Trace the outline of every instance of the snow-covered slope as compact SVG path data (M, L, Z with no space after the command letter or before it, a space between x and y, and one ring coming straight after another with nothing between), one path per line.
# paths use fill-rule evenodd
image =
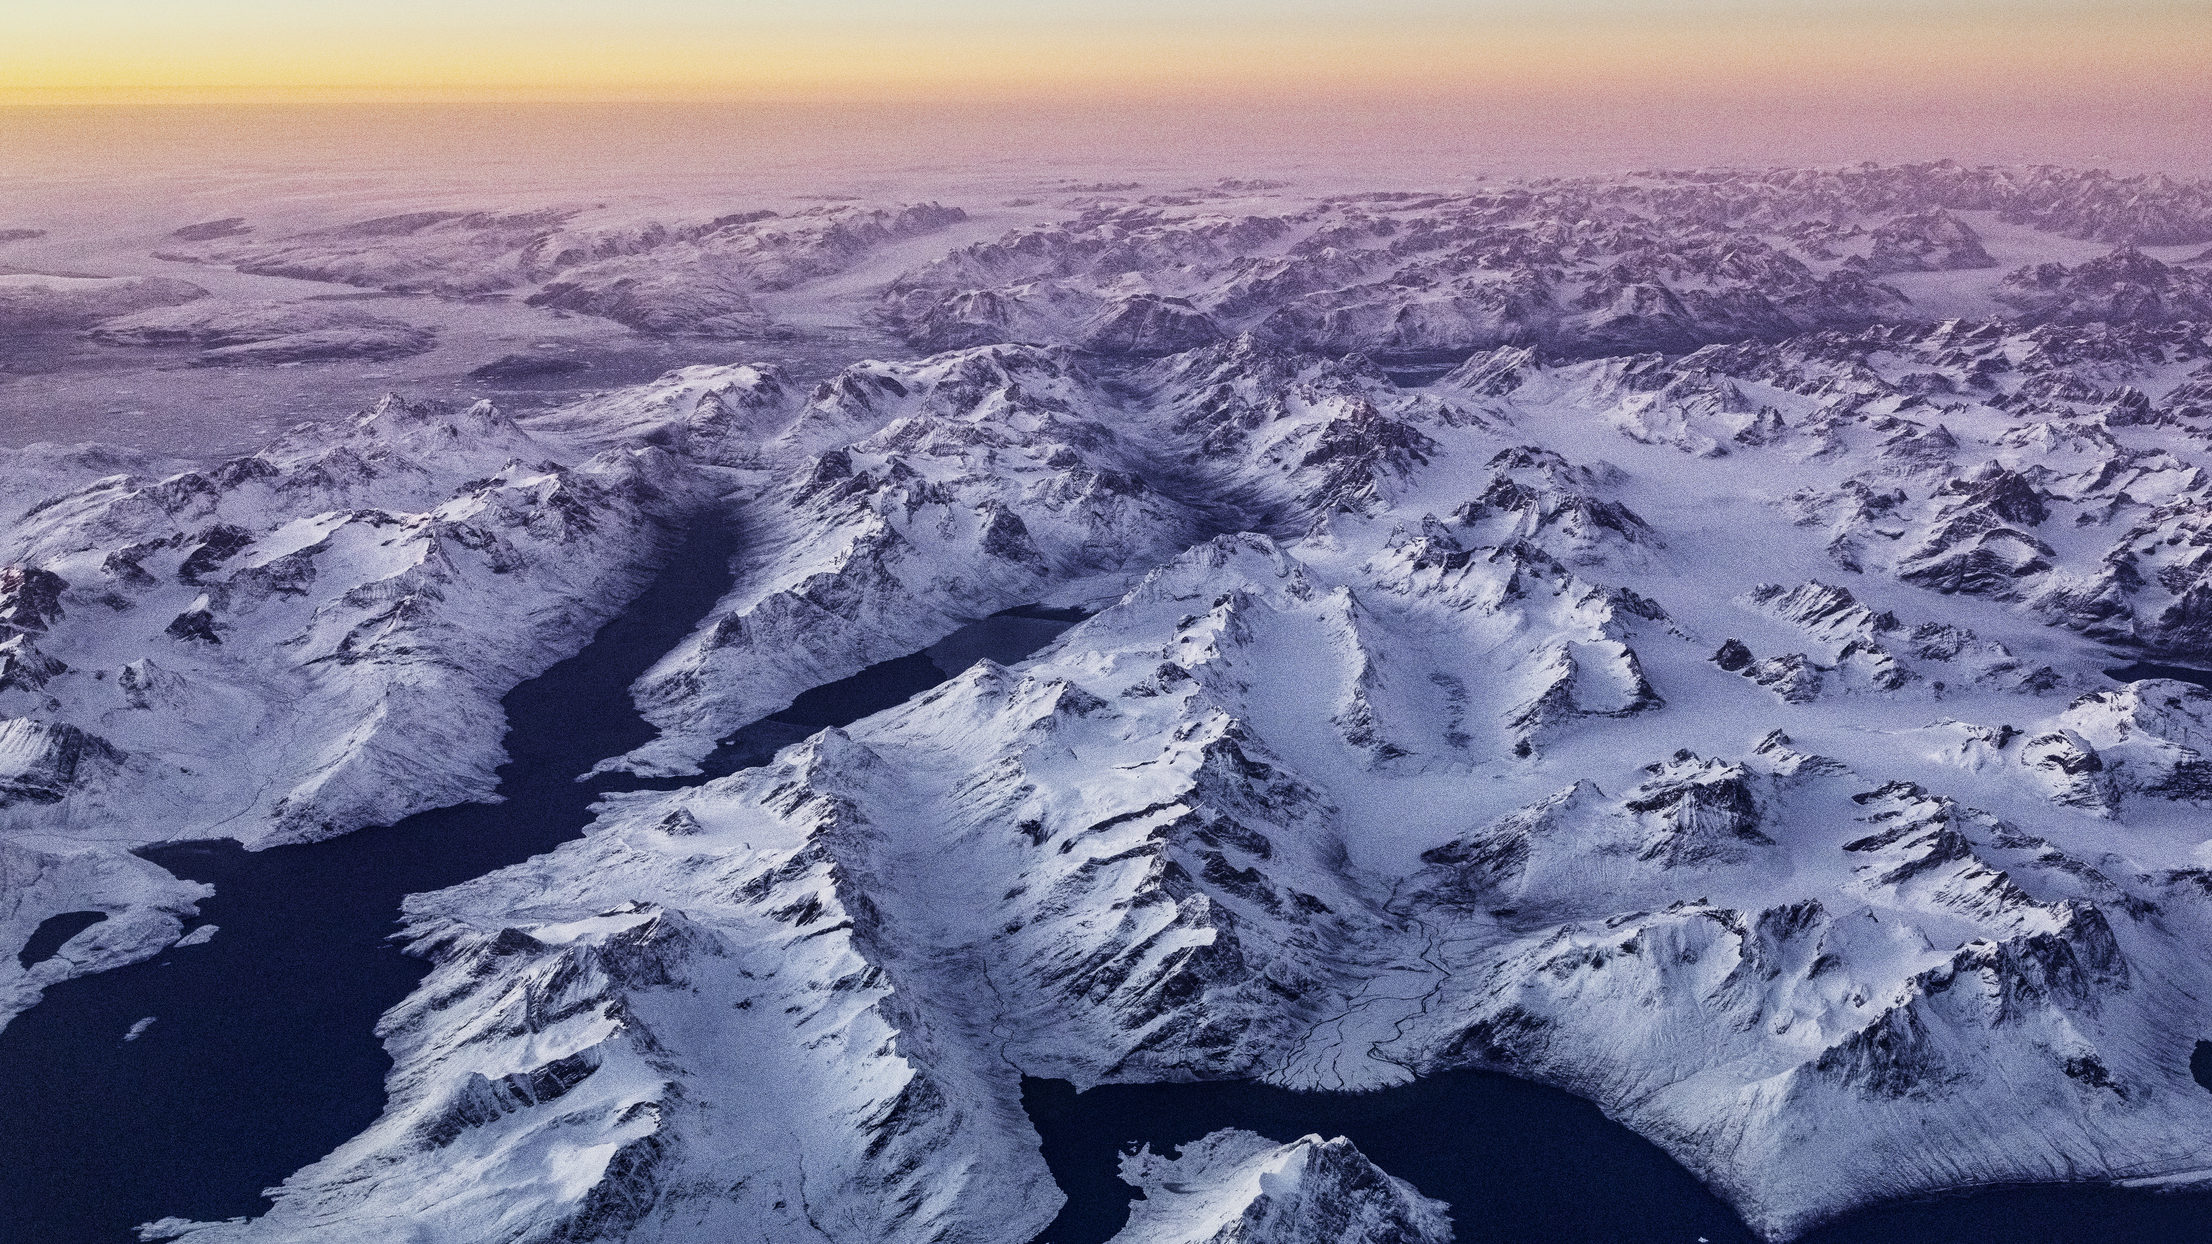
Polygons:
M1125 1229L1114 1237L1118 1244L1447 1244L1453 1237L1447 1208L1380 1170L1346 1139L1309 1135L1284 1145L1251 1133L1231 1130L1215 1133L1187 1146L1173 1160L1144 1150L1123 1160L1122 1178L1144 1190Z
M308 427L254 455L164 476L124 472L77 484L63 468L135 465L96 453L21 452L27 473L67 483L10 525L0 570L0 830L12 843L10 949L44 916L88 908L168 921L180 887L147 881L148 866L121 851L151 841L222 835L255 845L312 839L491 794L504 726L498 699L511 687L579 647L652 571L663 534L694 488L683 464L656 449L619 450L568 465L487 404L461 410L389 399L336 428ZM12 958L0 958L0 977L18 1006L28 999ZM113 940L129 921L98 926L97 936Z
M1200 346L1242 330L1290 347L1436 362L1507 344L1584 357L1930 319L2006 306L2035 319L2163 320L2203 315L2204 277L2145 258L2133 246L2178 246L2212 240L2212 194L2203 183L2049 169L1970 169L1940 164L1813 171L1663 173L1505 185L1473 193L1348 195L1286 206L1280 195L1243 205L1207 195L1099 202L1077 214L960 248L905 275L883 292L883 317L913 344L935 350L998 341L1062 342L1109 354L1161 355ZM2042 259L2072 239L2121 247L2112 257L2074 266L2058 260L2008 273L1985 246L1981 229L2043 234Z
M395 1099L379 1127L289 1184L267 1220L194 1231L194 1240L296 1238L321 1223L398 1223L401 1205L434 1205L461 1234L537 1212L550 1224L625 1206L618 1234L671 1239L805 1211L842 1239L1024 1239L1051 1216L1017 1076L1097 1080L1256 1077L1303 1089L1376 1087L1452 1066L1498 1067L1576 1089L1659 1142L1776 1237L1871 1200L1976 1182L2167 1175L2200 1168L2212 1104L2187 1071L2193 1033L2209 1030L2200 691L2163 681L2110 689L2104 652L2034 590L1967 590L1913 568L2009 525L2056 526L2029 468L2105 483L2042 569L2006 571L2016 585L2111 562L2099 535L2189 478L2187 430L2095 414L2105 395L2022 398L2055 334L1987 334L2016 373L1936 421L1891 375L1971 365L1946 346L1978 329L1543 368L1526 359L1414 395L1374 373L1232 341L1118 375L1050 351L1004 347L849 372L801 403L765 445L757 507L808 533L914 521L944 479L1039 534L1016 556L937 518L901 552L799 564L831 603L924 600L904 563L956 585L989 566L1010 577L967 609L1102 581L1069 560L1066 473L1148 470L1160 485L1124 497L1109 574L1163 555L1159 566L1021 670L981 663L934 692L725 779L616 802L586 840L416 905L410 927L438 976L390 1021ZM715 640L696 640L641 686L651 705L712 703ZM2094 376L2170 386L2203 345L2178 339ZM729 723L874 655L851 648L723 710ZM892 624L824 609L777 640L880 633ZM2096 429L2080 462L2020 448L2056 425ZM1280 534L1224 534L1160 556L1191 525L1267 519ZM1124 446L1206 446L1170 470ZM575 1078L552 1100L482 1088ZM745 633L748 586L707 634ZM900 644L950 624L898 617ZM732 1090L775 1083L774 1114Z
M196 347L193 363L198 366L267 365L334 359L386 360L422 353L436 344L436 331L343 304L323 303L237 305L205 301L106 319L89 332L94 339L112 344L145 347Z
M634 688L662 738L613 765L691 774L718 738L827 683L1016 603L1084 604L1097 612L1018 668L983 661L903 705L799 742L758 769L607 801L584 839L408 904L406 933L433 971L382 1028L395 1063L381 1120L284 1184L261 1219L162 1227L197 1243L323 1239L1029 1241L1058 1207L1019 1083L1256 1078L1294 1089L1363 1089L1479 1066L1571 1088L1665 1148L1776 1240L1882 1198L2025 1180L2198 1178L2212 1140L2212 1097L2191 1078L2191 1048L2212 1029L2212 766L2203 753L2212 694L2168 678L2115 682L2108 667L2212 661L2205 459L2212 353L2190 265L2107 247L2195 245L2212 227L2203 186L2100 175L1923 168L1562 183L1449 200L1336 199L1293 221L1138 208L964 252L906 282L891 310L962 344L925 360L854 363L809 389L775 366L689 367L532 422L387 405L344 436L296 442L192 482L96 481L21 518L0 602L18 728L0 744L0 771L69 807L195 785L97 694L143 697L170 733L278 680L319 764L271 748L220 780L257 835L311 837L390 810L389 762L432 766L431 800L481 796L501 686L581 631L545 601L609 603L633 582L659 497L706 478L746 539L730 594ZM1444 1238L1441 1213L1337 1143L1229 1136L1129 1168L1159 1199L1131 1222L1132 1239ZM1984 319L1922 317L1879 281L1973 281ZM1401 385L1352 347L1455 354L1434 384ZM1476 297L1520 315L1471 335L1405 302ZM1443 254L1458 275L1390 270L1388 298L1340 300L1381 262ZM301 672L300 652L359 659L336 687ZM128 659L79 618L134 622ZM2062 272L2003 276L2031 241ZM394 614L379 584L436 580ZM1524 249L1544 296L1504 290ZM129 671L158 633L176 663ZM314 504L272 510L291 478Z
M1402 392L1372 368L1269 350L1245 339L1181 357L1136 377L1098 368L1063 349L1001 346L960 351L915 363L859 363L802 395L774 372L690 369L593 414L636 435L751 470L756 482L737 510L752 544L732 591L702 628L661 662L640 687L640 703L666 736L634 762L682 772L722 735L784 705L799 691L928 645L963 622L1019 603L1108 600L1143 572L1212 530L1300 526L1333 505L1375 505L1379 489L1422 457L1421 423L1456 419L1450 405Z
M25 334L82 328L108 318L181 305L205 296L207 291L188 282L166 277L102 277L38 273L0 269L0 331Z

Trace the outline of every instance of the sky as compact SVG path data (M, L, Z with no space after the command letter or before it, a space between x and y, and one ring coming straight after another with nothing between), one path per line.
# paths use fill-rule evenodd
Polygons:
M1033 0L7 0L0 4L0 101L22 103L296 99L580 100L1186 97L1245 98L1545 96L1571 98L1638 92L1753 98L1776 94L1869 100L2047 95L2202 97L2212 58L2212 0L1918 0Z
M1263 171L1294 161L1370 178L1397 170L1603 171L1659 165L1760 165L1938 158L2212 174L2212 0L270 0L0 0L0 181L64 172L262 164L477 170L675 170L917 166L1051 160L1115 168L1175 159L1192 168ZM581 116L572 106L694 110Z

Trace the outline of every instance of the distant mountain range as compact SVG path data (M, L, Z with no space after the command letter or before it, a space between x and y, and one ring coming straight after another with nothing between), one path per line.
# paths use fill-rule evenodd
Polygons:
M2108 676L2133 662L2212 670L2212 188L2163 178L1940 165L1538 181L1466 194L1290 198L1278 187L1097 199L993 239L939 246L961 207L859 206L613 231L566 212L425 213L276 238L226 228L178 238L201 263L458 298L496 292L674 337L773 320L762 295L841 280L923 358L857 361L810 385L775 362L691 367L532 415L396 398L223 462L169 462L103 446L0 451L0 928L11 951L51 916L108 913L39 963L0 954L0 1014L35 1006L42 988L167 948L206 893L128 852L156 840L313 841L492 792L503 694L578 649L663 567L684 527L727 522L741 541L730 593L632 688L659 738L603 765L664 780L605 802L586 837L407 905L405 934L432 974L386 1021L390 1104L374 1128L286 1182L261 1218L159 1227L192 1244L290 1240L1031 1241L1062 1203L1020 1102L1021 1076L1093 1082L1250 1078L1298 1089L1378 1088L1449 1068L1491 1068L1573 1090L1659 1145L1777 1241L1869 1203L1991 1183L2194 1178L2212 1147L2212 1095L2191 1078L2194 1043L2212 1033L2212 693L2192 680ZM1227 1132L1123 1167L1146 1192L1124 1242L1445 1241L1484 1210L1430 1201L1339 1139ZM699 772L717 742L815 687L924 648L983 615L1034 602L1096 612L1024 664L979 662L935 689L721 778ZM0 314L70 314L102 336L243 348L177 293L0 281ZM399 338L406 324L350 315L311 330Z

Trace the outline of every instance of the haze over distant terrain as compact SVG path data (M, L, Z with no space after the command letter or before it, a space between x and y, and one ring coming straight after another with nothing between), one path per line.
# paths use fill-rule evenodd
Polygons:
M1073 1L345 0L19 0L0 14L0 1153L0 1236L74 1242L618 1244L1428 1244L1489 1239L1958 1244L2052 1236L2195 1244L2212 1196L2212 5L1651 0Z
M1225 181L1266 185L1262 201L1379 190L1462 192L1524 177L1592 175L1638 167L1763 167L1866 159L2049 162L2163 173L2212 168L2212 131L2156 94L2086 115L2063 99L2018 100L1993 117L1972 97L1864 105L1644 93L1551 99L1522 90L1491 97L1311 98L1263 106L1237 98L860 102L180 104L16 107L0 131L0 239L0 271L157 283L127 297L160 302L159 282L185 282L216 301L163 313L172 323L85 331L91 321L13 322L0 366L0 443L99 438L183 453L241 448L269 430L365 403L389 387L459 398L503 391L524 404L649 376L683 362L752 358L738 323L682 341L487 288L463 302L395 280L348 292L265 264L248 270L199 262L210 241L171 236L231 220L261 239L416 211L583 210L609 224L815 210L849 202L960 204L969 220L951 232L878 255L847 281L771 295L773 300L815 302L777 351L804 370L908 348L879 329L868 283L930 249L1068 215L1080 198L1137 202ZM541 346L591 365L470 373ZM296 304L317 323L314 338L269 331L269 307ZM2111 120L2153 113L2157 123L2114 127Z
M1135 199L1228 181L1276 183L1293 196L1395 189L1460 192L1504 179L1670 168L1757 168L1944 159L2184 174L2212 172L2212 5L1951 0L1915 6L1681 0L1298 3L885 3L873 0L727 5L688 0L576 0L524 9L512 0L274 6L254 1L22 0L0 16L0 234L0 270L194 282L170 231L236 218L266 237L406 212L593 208L604 220L706 218L846 200L959 203L972 237L1061 210L1071 186L1106 186ZM386 281L377 290L412 302L321 309L317 336L272 343L235 317L327 295L283 271L195 270L230 318L61 338L11 341L0 375L12 399L0 441L97 436L175 449L232 448L329 402L366 402L383 382L456 397L487 390L467 373L547 338L586 349L592 369L540 369L525 387L538 395L642 379L677 361L734 361L743 352L610 335L501 298L455 307ZM816 310L807 346L825 364L895 347L855 314L861 273ZM287 367L243 382L225 365L176 374L186 337L202 343L198 361ZM150 409L143 369L160 369L167 410Z

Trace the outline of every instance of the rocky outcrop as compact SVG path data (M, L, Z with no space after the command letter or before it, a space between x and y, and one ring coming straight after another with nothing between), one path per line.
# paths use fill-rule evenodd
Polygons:
M1876 276L1902 272L1946 271L1997 267L1997 262L1985 251L1978 233L1950 212L1937 210L1896 217L1872 232L1868 252L1857 263L1867 274Z

